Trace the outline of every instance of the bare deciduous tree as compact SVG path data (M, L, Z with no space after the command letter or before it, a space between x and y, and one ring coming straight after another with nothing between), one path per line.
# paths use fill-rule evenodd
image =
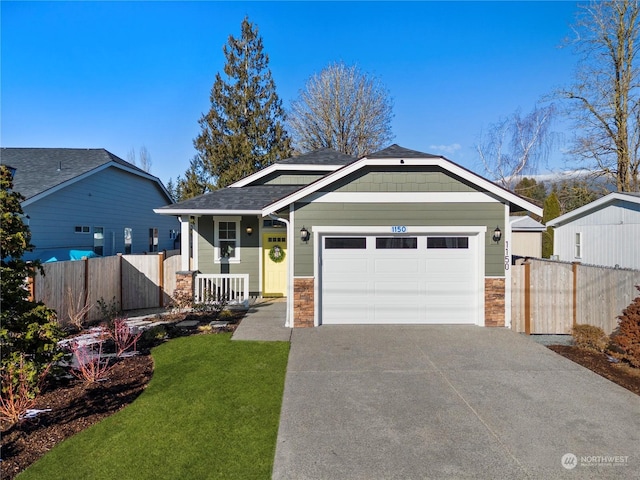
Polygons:
M292 102L288 121L296 150L302 152L323 148L331 148L346 154L360 157L377 150L389 143L394 137L391 130L392 110L392 102L386 89L376 78L362 73L356 66L348 66L341 62L332 64L310 78L296 100Z
M481 143L476 146L486 174L508 189L513 190L525 174L535 173L540 162L546 161L553 143L554 135L550 129L555 112L554 104L543 107L536 106L529 114L524 116L518 111L490 126L487 132L482 135Z
M132 147L127 154L127 161L135 166L137 166L149 174L151 170L152 162L150 154L146 146L142 146L139 151L138 156L136 156L135 148Z
M575 123L577 133L573 152L593 169L615 181L618 191L636 191L640 190L639 175L640 160L638 154L640 143L640 79L636 63L640 7L637 0L617 0L613 1L594 1L582 6L574 29L575 35L573 43L581 57L574 85L560 92L561 96L570 100L568 111Z

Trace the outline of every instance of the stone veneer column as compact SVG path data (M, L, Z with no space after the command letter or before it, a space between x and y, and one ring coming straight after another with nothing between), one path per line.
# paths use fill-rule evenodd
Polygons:
M293 303L294 317L294 327L314 327L314 278L294 278L294 299Z
M176 274L176 287L172 295L175 299L190 298L192 302L194 298L194 291L195 277L198 272L196 271L177 271Z
M485 278L485 326L492 327L505 327L505 278Z

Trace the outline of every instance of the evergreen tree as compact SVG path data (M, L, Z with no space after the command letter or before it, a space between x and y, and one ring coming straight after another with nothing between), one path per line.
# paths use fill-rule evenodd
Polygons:
M560 203L557 195L555 191L552 191L544 201L543 214L542 222L546 224L549 221L561 215ZM554 232L551 227L547 227L546 231L543 232L542 245L542 258L549 258L553 254Z
M33 250L30 230L22 221L23 212L20 203L25 198L13 189L13 181L11 171L4 166L0 166L0 198L1 202L0 245L1 252L0 273L1 296L0 303L0 329L1 359L3 371L9 364L21 364L20 357L31 372L41 372L52 362L61 356L56 344L63 336L55 321L55 312L38 302L30 302L26 282L27 278L33 275L35 269L40 267L38 262L29 263L22 259L24 253Z
M216 189L211 180L211 178L204 166L204 164L199 156L194 156L190 163L190 167L185 173L185 179L178 177L175 187L175 200L180 201L195 197Z
M199 121L202 131L194 141L194 145L210 175L215 178L217 188L223 187L262 168L291 155L291 142L284 128L285 115L268 65L270 57L263 53L263 43L257 29L246 17L242 22L240 39L229 35L228 44L222 48L227 61L224 67L225 80L218 72L210 94L211 107L209 112L201 117Z
M519 181L514 190L516 194L523 196L536 201L542 204L546 197L546 189L544 183L538 183L534 178L530 178L524 177Z

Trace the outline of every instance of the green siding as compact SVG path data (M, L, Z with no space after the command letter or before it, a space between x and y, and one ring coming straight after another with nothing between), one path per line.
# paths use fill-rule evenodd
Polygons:
M359 171L342 179L322 191L349 192L472 192L479 191L477 187L440 169L429 167L388 167L384 170L373 167Z
M257 217L250 216L241 218L240 232L241 236L240 241L240 263L233 263L229 264L229 273L234 274L249 274L249 288L252 295L254 295L261 291L261 287L259 283L259 264L260 258L259 235L259 225ZM204 216L199 218L199 222L198 226L199 234L197 239L199 251L199 271L202 273L212 274L221 273L221 264L214 261L214 224L212 216ZM253 230L252 235L247 235L246 230L247 226L251 226Z
M279 185L305 185L309 184L326 175L326 172L320 174L316 173L306 174L281 174L276 177L268 179L267 181L262 182L262 184Z
M323 171L310 170L308 171L277 171L258 179L251 183L251 185L264 185L268 184L275 185L307 185L331 172Z
M496 225L504 232L504 205L497 203L434 203L430 204L420 203L387 204L381 203L312 203L310 204L296 204L294 232L298 232L304 224L311 232L311 227L324 225L337 226L390 226L394 225L417 226L486 226L485 243L486 247L485 262L485 276L504 276L504 241L497 245L492 242L491 238ZM313 255L313 235L307 244L296 240L294 276L314 276Z

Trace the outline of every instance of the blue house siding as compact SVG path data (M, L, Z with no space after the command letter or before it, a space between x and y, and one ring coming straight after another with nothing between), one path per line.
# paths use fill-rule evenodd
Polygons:
M179 231L179 223L175 217L157 215L152 210L159 205L166 204L168 200L158 183L114 167L109 167L74 183L68 185L32 203L27 202L23 209L32 232L32 242L37 249L28 256L36 259L43 251L61 249L79 249L92 250L94 245L94 229L101 226L104 230L104 255L112 255L125 252L124 233L125 227L132 229L132 244L131 253L140 253L149 251L149 229L158 228L158 251L174 248L174 240L171 236L171 231ZM75 226L89 227L89 233L75 233Z

